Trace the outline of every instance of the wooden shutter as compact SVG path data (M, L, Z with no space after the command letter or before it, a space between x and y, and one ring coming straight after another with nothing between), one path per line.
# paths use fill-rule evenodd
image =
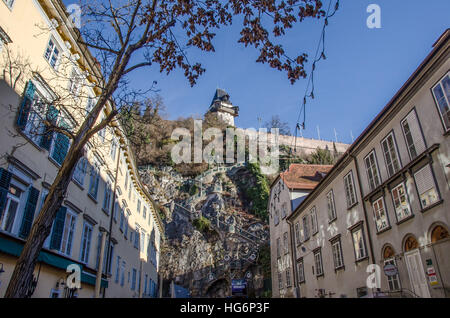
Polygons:
M22 103L19 109L19 113L17 121L17 125L22 129L24 129L26 125L28 118L28 117L32 104L36 88L32 81L28 81L25 91Z
M60 207L60 208L57 213L56 216L54 223L53 232L51 238L50 245L50 249L52 249L59 250L61 245L62 236L63 234L66 215L67 209L66 207Z
M39 196L39 191L35 188L30 186L28 198L26 204L23 216L19 234L20 237L26 239L28 236L30 232L33 221L34 215L36 208Z
M0 168L0 219L1 219L3 211L5 207L7 196L12 175L10 172L2 168Z
M62 165L69 148L69 139L66 135L59 133L58 133L56 138L52 157L58 164Z
M415 175L415 179L417 187L419 194L420 195L433 188L435 188L435 185L431 169L429 165L426 165L425 167L418 171Z
M414 145L416 149L416 152L418 155L425 151L425 145L422 134L416 114L414 110L410 112L406 118L409 126Z

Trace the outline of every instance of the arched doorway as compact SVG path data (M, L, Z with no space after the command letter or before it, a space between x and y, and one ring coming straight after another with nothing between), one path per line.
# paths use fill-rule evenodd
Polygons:
M386 245L383 251L383 259L390 259L394 257L395 255L395 253L393 247L390 245Z
M431 232L431 242L434 243L438 242L439 241L450 237L450 235L448 231L445 227L441 225L436 225Z
M395 252L393 247L389 244L387 244L384 248L382 254L384 261L385 270L389 268L389 272L387 272L386 277L388 283L389 289L389 290L393 292L401 290L400 280L398 272L398 268L397 263L395 257Z
M410 278L411 288L417 296L424 298L430 298L430 292L428 287L428 283L423 265L422 259L419 248L419 244L416 238L412 235L408 235L404 240L403 246L404 250L405 262L407 267L409 278Z

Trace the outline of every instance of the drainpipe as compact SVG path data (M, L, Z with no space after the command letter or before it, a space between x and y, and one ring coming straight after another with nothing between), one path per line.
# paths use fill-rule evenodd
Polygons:
M371 256L372 262L372 264L376 264L376 261L374 255L372 240L370 229L368 221L367 212L364 200L363 201L364 196L362 191L360 174L359 169L358 163L355 155L350 154L350 157L352 157L356 168L356 173L358 182L358 186L360 194L362 206L363 207L364 217L366 225L367 233L369 244L369 248Z
M111 251L112 229L113 221L115 210L115 205L116 198L117 184L118 174L120 161L121 153L121 149L119 146L119 151L118 151L116 167L114 184L113 191L112 202L112 206L110 215L109 230L108 241L107 250L106 269L110 268L111 266L111 262L113 261L110 256ZM105 298L106 290L105 288L105 292L103 294L103 298Z
M100 255L97 273L96 279L95 292L95 298L99 298L100 296L100 291L101 283L103 268L104 255L106 238L106 230L102 228L99 230L102 232L101 243Z
M292 246L290 254L291 258L293 273L293 277L294 289L296 297L297 298L299 298L298 289L298 284L297 280L298 276L297 276L296 255L295 234L293 230L293 225L291 221L292 220L286 220L289 226L291 246Z

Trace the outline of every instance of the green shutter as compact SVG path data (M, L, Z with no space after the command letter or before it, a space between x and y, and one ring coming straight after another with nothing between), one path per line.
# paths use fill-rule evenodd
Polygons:
M57 213L54 221L53 232L51 238L50 245L50 249L60 250L58 249L60 249L62 237L64 229L65 220L67 209L66 207L60 207L60 208Z
M62 165L63 162L67 154L69 147L69 139L66 135L59 133L58 133L56 138L52 157L58 164Z
M5 208L7 196L11 179L12 174L8 171L2 168L0 168L0 219L1 219L4 208Z
M24 129L26 125L34 96L36 88L32 81L29 81L27 84L24 95L22 103L20 107L19 112L17 123L18 126L22 129Z
M46 150L50 150L51 142L52 142L53 132L47 125L45 129L45 130L40 142L40 146ZM46 120L54 125L56 125L57 119L59 112L52 104L48 108L46 116Z
M29 193L27 201L24 212L21 226L19 234L20 237L26 239L28 236L30 232L33 221L34 215L36 209L37 203L39 196L39 191L33 187L31 187L29 191Z

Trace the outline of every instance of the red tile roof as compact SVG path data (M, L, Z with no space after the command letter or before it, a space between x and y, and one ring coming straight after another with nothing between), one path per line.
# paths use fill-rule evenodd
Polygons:
M330 165L319 165L297 164L291 164L288 170L281 173L280 172L280 176L288 187L288 188L300 190L311 190L315 188L315 187L331 169L334 166Z

